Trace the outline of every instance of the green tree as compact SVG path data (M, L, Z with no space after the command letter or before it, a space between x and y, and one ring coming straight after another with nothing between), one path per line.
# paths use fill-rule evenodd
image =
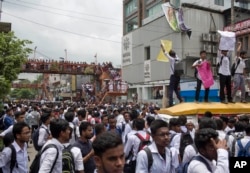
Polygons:
M18 75L20 72L22 64L24 64L27 59L28 55L32 52L32 49L26 47L27 45L32 43L31 41L27 40L22 40L16 37L13 32L8 32L10 33L0 33L0 85L0 99L3 99L10 91L11 86L11 82L17 79Z

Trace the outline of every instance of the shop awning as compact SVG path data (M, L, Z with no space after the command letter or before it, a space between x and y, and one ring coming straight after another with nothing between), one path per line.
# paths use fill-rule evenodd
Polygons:
M158 111L158 113L162 114L166 114L174 116L175 114L176 116L183 115L192 115L203 114L207 111L209 111L213 113L214 114L250 114L250 103L245 104L243 103L237 103L233 104L233 103L226 104L215 102L211 102L213 103L181 103L169 108L163 108Z

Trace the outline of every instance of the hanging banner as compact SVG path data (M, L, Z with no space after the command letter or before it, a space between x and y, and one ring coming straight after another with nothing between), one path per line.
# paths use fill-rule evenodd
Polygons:
M164 12L166 18L171 28L176 32L180 32L179 25L178 27L178 22L176 16L176 10L171 6L169 2L162 4L162 8Z
M124 66L131 65L132 63L132 34L130 34L132 33L128 34L122 38L122 66Z
M172 41L166 40L161 40L161 44L168 53L172 48ZM163 49L161 49L157 57L157 61L168 62L169 62L169 59L167 58L162 50Z

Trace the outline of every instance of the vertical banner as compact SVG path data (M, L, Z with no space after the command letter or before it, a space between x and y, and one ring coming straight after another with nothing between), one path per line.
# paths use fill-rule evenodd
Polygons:
M180 32L176 15L176 10L171 6L169 2L162 4L162 8L164 12L166 18L171 28L176 32Z
M122 66L126 66L132 64L132 33L131 33L129 34L128 34L122 38Z
M144 62L144 80L145 82L150 81L151 81L151 61L149 60L145 61Z

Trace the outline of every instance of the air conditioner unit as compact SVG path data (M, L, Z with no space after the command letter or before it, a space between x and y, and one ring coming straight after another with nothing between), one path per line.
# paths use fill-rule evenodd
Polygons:
M204 44L203 47L203 51L204 49L207 53L211 53L212 47L211 45Z
M212 46L212 53L217 53L217 46Z
M213 35L212 36L212 41L214 42L218 42L219 40L219 36L215 34Z
M206 33L203 33L202 36L202 40L205 41L211 41L211 35Z

